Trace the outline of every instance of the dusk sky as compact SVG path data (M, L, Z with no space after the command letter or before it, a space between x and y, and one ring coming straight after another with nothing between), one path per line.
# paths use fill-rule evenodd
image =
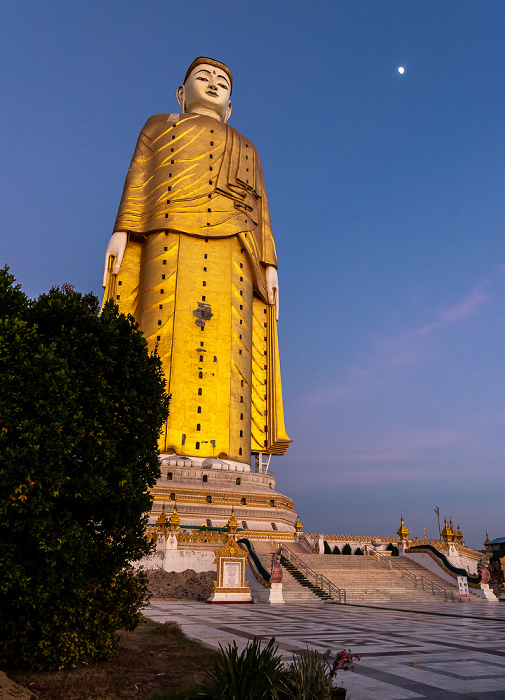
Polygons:
M174 93L192 59L203 54L226 62L235 74L230 123L254 142L262 159L279 262L281 309L279 332L287 432L294 441L285 456L272 459L278 490L293 498L306 532L391 536L398 529L401 512L413 535L439 537L434 507L461 527L468 545L481 548L487 530L492 537L504 536L505 452L505 3L501 0L334 0L246 2L190 0L48 1L0 0L0 140L1 264L7 263L29 297L66 282L101 296L103 260L138 132L151 114L179 112Z

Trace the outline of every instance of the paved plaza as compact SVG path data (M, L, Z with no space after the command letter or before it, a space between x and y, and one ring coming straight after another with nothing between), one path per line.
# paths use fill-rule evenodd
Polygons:
M241 650L253 636L261 636L265 641L274 635L285 660L309 647L323 652L329 648L334 652L346 648L362 655L361 661L355 664L355 672L343 673L339 678L348 690L348 700L505 700L505 603L459 603L409 606L409 610L404 609L378 608L325 604L273 606L269 605L214 605L192 602L154 601L145 612L149 617L160 622L171 620L178 622L185 633L215 647L236 641Z

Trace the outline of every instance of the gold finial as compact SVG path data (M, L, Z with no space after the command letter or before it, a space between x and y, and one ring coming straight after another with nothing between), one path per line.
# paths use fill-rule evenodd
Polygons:
M165 511L165 505L163 502L162 507L162 511L156 522L157 527L161 530L165 530L167 526L167 519Z
M487 530L486 533L486 538L484 544L485 544L489 543L490 539L489 541L489 536Z
M455 534L456 540L461 544L463 544L463 535L460 529L459 523L458 522L457 529L457 530Z
M398 536L400 540L405 540L407 539L410 532L405 525L404 520L403 522L403 517L401 514L401 523L400 527L397 532Z
M232 511L231 516L227 524L230 533L235 534L236 534L239 524L235 517L234 510L232 507Z
M452 524L452 520L451 518L448 525L446 518L444 518L444 527L441 534L444 541L448 543L455 541L456 534L454 531Z
M303 527L300 521L298 515L295 524L295 528L297 533L300 533Z
M170 517L169 522L169 526L171 531L174 532L177 530L181 522L177 512L176 505L174 505L174 509L173 512Z

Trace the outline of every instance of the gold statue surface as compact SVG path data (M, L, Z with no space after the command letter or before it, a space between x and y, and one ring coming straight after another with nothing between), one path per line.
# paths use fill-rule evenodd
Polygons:
M104 278L105 300L114 299L122 312L133 314L152 349L157 345L171 397L170 415L159 441L160 452L220 458L249 464L251 453L284 454L290 441L285 432L282 402L276 325L278 302L277 262L260 159L254 145L226 122L231 112L232 75L227 67L216 60L200 57L192 63L176 95L183 113L156 115L148 119L139 136L127 177L112 237L107 248Z

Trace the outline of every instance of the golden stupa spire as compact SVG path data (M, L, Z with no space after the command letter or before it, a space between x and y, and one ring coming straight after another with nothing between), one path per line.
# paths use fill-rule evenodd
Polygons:
M165 505L163 502L162 506L162 510L160 515L156 521L156 526L157 524L158 529L165 531L167 526L167 517L165 511Z
M456 538L456 534L453 527L452 523L452 519L451 517L448 525L446 518L444 518L444 527L441 534L444 541L449 543L454 542Z
M234 513L234 509L232 507L232 511L231 516L227 524L228 529L230 533L235 534L236 534L239 524L236 518Z
M410 532L407 527L406 527L403 519L403 515L401 515L401 523L400 527L397 531L398 536L400 540L405 540L407 539Z
M180 524L180 518L178 515L176 506L174 503L174 509L169 519L169 524L171 532L175 532L178 528Z

